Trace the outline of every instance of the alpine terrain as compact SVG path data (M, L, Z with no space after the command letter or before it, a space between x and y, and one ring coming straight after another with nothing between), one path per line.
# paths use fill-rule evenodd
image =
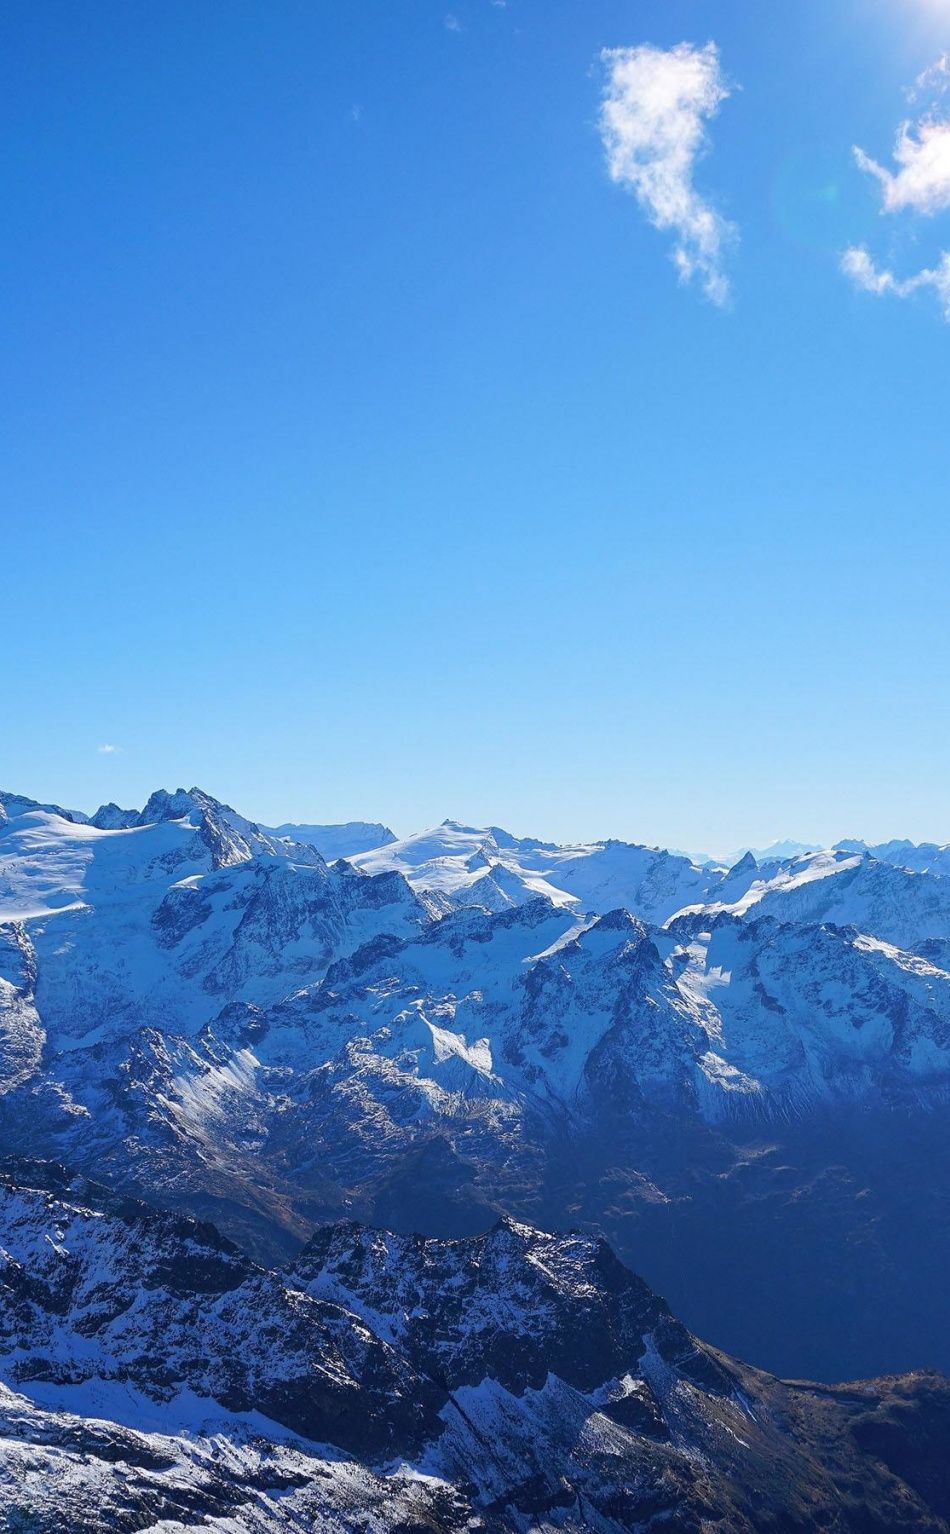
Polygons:
M0 1365L0 1512L5 1530L58 1531L306 1530L415 1534L425 1531L684 1530L950 1529L950 1386L938 1376L918 1373L845 1387L783 1383L700 1343L602 1241L574 1234L556 1237L505 1219L481 1236L452 1241L392 1235L347 1222L322 1227L287 1265L263 1269L208 1226L122 1200L50 1163L19 1162L0 1167Z
M705 1529L945 1529L950 1515L950 1396L935 1369L950 1369L945 1280L950 1264L950 854L945 848L853 843L723 864L614 840L566 846L449 821L403 840L378 823L261 826L200 789L155 792L139 811L108 804L91 814L0 793L0 1319L1 1507L11 1529Z

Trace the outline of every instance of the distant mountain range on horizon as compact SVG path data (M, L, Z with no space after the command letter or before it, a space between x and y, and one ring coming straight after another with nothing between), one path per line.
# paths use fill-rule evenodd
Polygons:
M403 840L409 843L432 837L438 826L402 839L383 822L361 820L329 824L288 822L272 827L258 822L259 829L272 837L314 846L329 861L369 853ZM163 790L151 796L142 810L124 809L112 802L102 804L91 814L0 790L0 816L6 806L50 810L74 822L90 824L99 829L122 829L146 823L148 816L155 816L157 799L162 796L169 802L184 802L190 794L199 794L203 791L178 789L173 793ZM712 866L730 869L750 853L758 863L781 860L823 850L823 844L784 838L760 847L745 844L722 856L657 845L653 848L687 860L699 867ZM833 848L865 851L894 862L902 852L912 857L912 866L918 866L924 856L945 852L950 844L918 843L900 839L874 844L858 839L842 839L828 845ZM446 818L440 826L458 827L475 836L496 834L509 845L534 845L552 850L557 846L604 846L605 840L582 843L558 844L529 837L516 837L496 827L477 828ZM644 843L623 843L640 847Z

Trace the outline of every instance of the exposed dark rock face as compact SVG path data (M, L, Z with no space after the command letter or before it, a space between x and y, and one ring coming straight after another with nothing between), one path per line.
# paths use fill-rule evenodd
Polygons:
M386 1330L422 1371L455 1389L491 1378L515 1394L541 1389L549 1372L580 1391L591 1391L641 1358L649 1332L660 1357L672 1367L692 1358L705 1389L727 1393L732 1382L709 1355L696 1355L695 1342L644 1282L622 1265L604 1242L580 1236L552 1237L505 1219L485 1235L453 1242L387 1234L352 1223L320 1229L289 1268L290 1279L308 1292L386 1319Z
M822 1528L840 1534L950 1529L950 1387L941 1377L920 1375L839 1387L784 1383L703 1346L603 1242L576 1235L552 1236L507 1220L480 1236L456 1241L397 1236L349 1222L322 1229L283 1270L262 1270L212 1228L120 1198L57 1166L19 1161L1 1169L0 1197L0 1527L40 1534L111 1534L162 1525L180 1532L220 1526L231 1534L330 1529L356 1534L523 1534L526 1529L620 1534L654 1527L733 1534Z
M184 1388L211 1397L233 1413L257 1411L308 1439L331 1439L342 1449L374 1456L414 1452L438 1427L437 1413L445 1397L389 1346L339 1307L289 1288L277 1274L259 1268L209 1226L99 1195L84 1179L75 1192L95 1196L95 1205L75 1201L65 1174L58 1169L29 1179L47 1186L26 1187L6 1179L0 1186L0 1295L0 1349L6 1381L14 1388L40 1382L78 1388L94 1379L131 1385L156 1401L169 1401Z

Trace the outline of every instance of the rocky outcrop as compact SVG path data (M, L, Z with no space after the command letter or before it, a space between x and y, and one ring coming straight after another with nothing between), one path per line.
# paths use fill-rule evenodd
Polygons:
M575 1235L553 1236L507 1220L477 1238L455 1242L398 1237L351 1223L322 1230L287 1268L265 1271L207 1226L124 1201L58 1167L20 1161L0 1168L0 1518L4 1529L112 1534L162 1523L186 1532L219 1525L239 1534L292 1530L522 1534L526 1528L617 1534L651 1527L742 1534L759 1530L827 1528L845 1534L913 1529L946 1534L950 1501L944 1467L950 1447L950 1391L936 1375L827 1387L783 1383L704 1347L602 1242Z

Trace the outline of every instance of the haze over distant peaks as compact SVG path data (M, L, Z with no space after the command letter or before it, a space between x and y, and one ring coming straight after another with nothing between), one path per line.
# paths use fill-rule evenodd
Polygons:
M329 863L339 858L350 859L355 855L390 844L396 840L395 834L385 824L359 821L324 825L285 823L279 826L261 828L276 836L289 838L293 841L314 846Z

